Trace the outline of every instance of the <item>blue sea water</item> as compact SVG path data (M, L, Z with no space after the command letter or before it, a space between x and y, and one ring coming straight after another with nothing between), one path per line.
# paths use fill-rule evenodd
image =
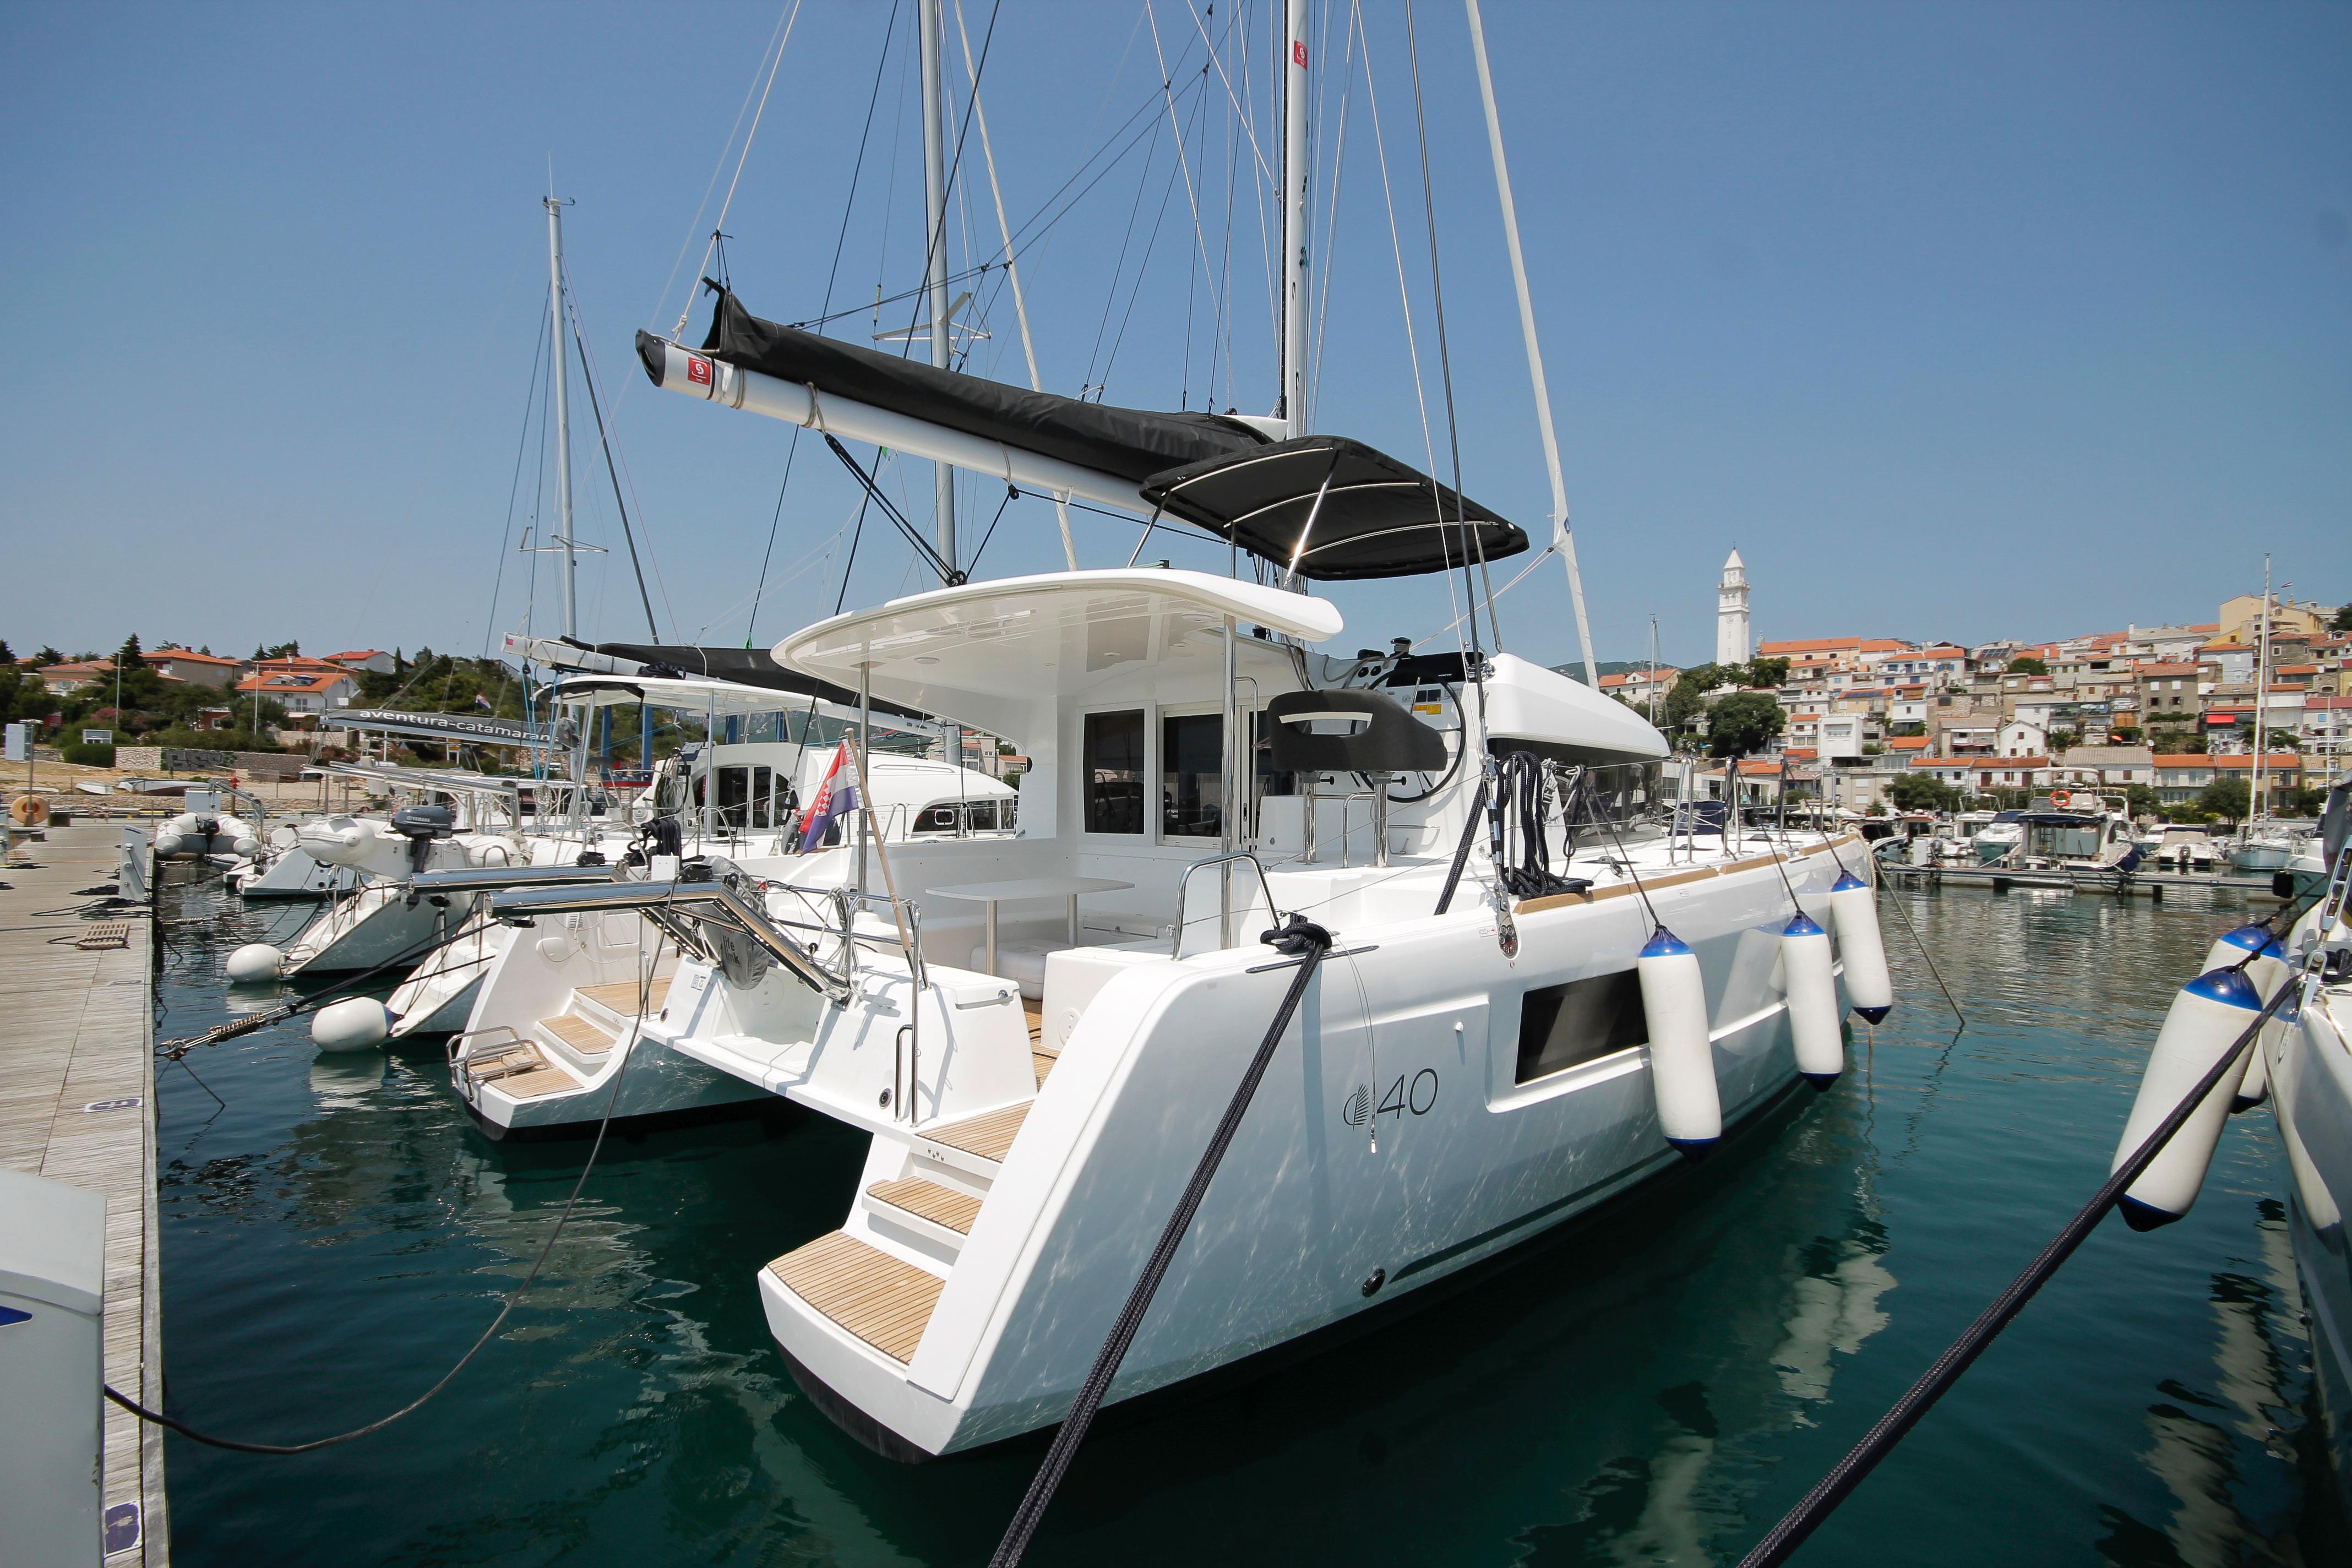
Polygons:
M1883 909L1901 1005L1885 1026L1856 1030L1852 1070L1668 1186L1416 1315L1233 1391L1094 1436L1072 1470L1028 1560L1050 1563L1702 1564L1734 1562L1851 1444L2098 1184L2165 1005L2235 907L1958 891L1891 895ZM794 1387L766 1331L753 1281L764 1261L835 1226L853 1198L864 1139L815 1118L786 1129L743 1123L609 1142L543 1274L499 1336L436 1400L377 1436L296 1458L167 1444L173 1551L186 1568L262 1563L983 1563L1036 1463L1034 1447L915 1468L879 1459L837 1431ZM2266 1109L2234 1119L2193 1215L2145 1237L2110 1221L1796 1560L1801 1564L2290 1564L2352 1562L2310 1432L2308 1349L2284 1231L2283 1157ZM171 1409L194 1426L251 1440L291 1442L367 1422L415 1398L475 1340L541 1249L578 1175L587 1144L493 1145L472 1130L450 1094L439 1047L318 1058L299 1019L159 1066L164 1337ZM190 1036L262 999L225 996L225 956L301 911L241 905L212 881L175 881L166 893L158 1038ZM1896 898L1969 1018L1961 1033L1896 913Z

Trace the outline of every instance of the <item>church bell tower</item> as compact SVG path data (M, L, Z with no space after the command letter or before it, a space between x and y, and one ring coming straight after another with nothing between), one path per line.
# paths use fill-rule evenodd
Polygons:
M1725 563L1719 584L1717 637L1715 662L1727 665L1748 663L1751 655L1748 587L1742 559L1735 547Z

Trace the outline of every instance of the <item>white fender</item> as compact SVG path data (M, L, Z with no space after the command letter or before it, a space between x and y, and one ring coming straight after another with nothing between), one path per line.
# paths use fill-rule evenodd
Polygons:
M389 1036L390 1018L383 1002L372 997L351 997L320 1009L314 1016L311 1031L314 1045L321 1051L350 1051L380 1047Z
M2301 1138L2294 1116L2284 1113L2284 1107L2292 1101L2297 1078L2318 1050L2343 1050L2343 1040L2331 1026L2325 1011L2315 1009L2307 1020L2302 1016L2299 997L2287 1002L2277 1017L2294 1016L2294 1035L2282 1041L2278 1073L2283 1110L2277 1120L2296 1197L2308 1225L2324 1237L2332 1237L2343 1225L2341 1209ZM2331 1251L2341 1243L2331 1242Z
M246 984L272 982L280 978L284 956L281 950L270 944L257 942L242 945L231 953L226 963L226 977L232 984Z
M1817 1088L1825 1088L1841 1074L1845 1061L1831 941L1825 931L1800 910L1783 930L1780 944L1786 987L1786 998L1798 1068Z
M2267 924L2256 921L2218 937L2209 950L2203 967L2206 972L2235 966L2244 961L2242 971L2264 1003L2292 978L2292 971ZM2232 1103L2232 1112L2242 1112L2262 1104L2268 1096L2268 1066L2266 1057L2273 1041L2284 1033L2285 1009L2265 1026L2261 1046L2252 1054Z
M1636 966L1647 1025L1649 1059L1660 1125L1667 1141L1688 1159L1703 1158L1721 1137L1722 1119L1701 967L1694 952L1661 924L1637 958Z
M1851 872L1843 872L1829 893L1830 911L1843 961L1846 994L1854 1011L1874 1025L1883 1021L1895 1003L1880 927L1875 914L1876 900L1870 884Z
M2178 992L2155 1043L2109 1171L2117 1170L2238 1038L2264 1003L2244 974L2224 968L2202 974ZM2146 1231L2185 1216L2196 1199L2238 1087L2239 1073L2230 1073L2210 1093L2117 1204L2133 1229Z

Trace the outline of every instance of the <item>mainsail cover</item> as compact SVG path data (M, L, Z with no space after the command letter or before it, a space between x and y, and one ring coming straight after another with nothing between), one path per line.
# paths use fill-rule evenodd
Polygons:
M1137 483L1171 468L1237 454L1265 444L1266 437L1244 423L1204 413L1165 413L1123 408L1026 389L856 346L753 317L730 290L721 288L702 352L724 363L1088 468ZM639 351L654 378L660 379L660 341L640 331Z
M850 708L859 706L858 692L782 668L767 649L611 642L593 645L574 644L593 652L645 665L646 674L699 677L768 689L782 693L817 698ZM925 720L928 716L876 700L870 706L877 713L910 720Z

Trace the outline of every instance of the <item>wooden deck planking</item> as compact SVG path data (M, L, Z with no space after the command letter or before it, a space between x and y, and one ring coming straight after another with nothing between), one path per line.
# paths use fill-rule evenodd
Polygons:
M561 1015L539 1020L540 1026L583 1056L597 1056L608 1053L616 1040L611 1032L594 1021L574 1015Z
M877 1183L866 1190L868 1197L968 1237L983 1200L978 1196L955 1191L919 1177Z
M667 986L674 975L672 971L656 973L649 987L643 987L638 981L629 980L578 988L577 994L624 1017L638 1016L640 994L649 997L648 1011L657 1011L663 1005Z
M1034 1101L1026 1101L958 1121L922 1128L919 1137L990 1161L1002 1162L1009 1152Z
M845 1233L834 1231L770 1263L769 1269L786 1289L853 1335L904 1364L910 1363L945 1281Z
M143 912L123 911L103 922L36 913L89 903L79 889L113 880L120 824L100 822L48 829L47 839L26 845L32 865L0 869L0 1165L95 1191L107 1199L101 1338L106 1381L155 1408L162 1403L158 1220L156 1207L152 1023L149 997L152 926ZM162 1433L109 1404L104 1407L101 1507L140 1504L140 1546L107 1556L108 1568L168 1563L169 1540ZM87 1104L130 1101L112 1110L85 1110Z

